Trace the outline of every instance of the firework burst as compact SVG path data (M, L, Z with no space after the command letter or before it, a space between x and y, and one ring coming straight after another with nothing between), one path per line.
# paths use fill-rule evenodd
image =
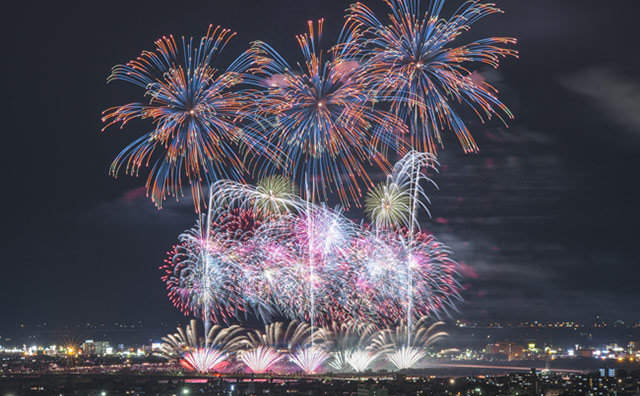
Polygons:
M345 28L341 34L337 44L327 52L320 50L323 20L319 20L317 28L309 21L309 33L296 36L304 58L299 70L295 70L270 46L262 42L255 42L249 52L254 61L253 74L253 83L262 89L260 98L252 105L254 113L262 119L266 119L266 133L271 140L277 142L278 152L277 163L281 164L286 172L298 180L306 198L312 201L322 198L326 200L328 192L335 189L344 205L349 206L350 198L357 201L361 198L360 180L371 185L363 164L370 161L383 168L387 166L384 155L378 155L389 147L397 148L398 136L408 132L403 122L390 113L374 109L366 87L357 76L361 72L359 63L356 59L358 55L357 44L359 33L356 29Z
M105 129L114 124L126 125L130 121L136 119L151 119L154 129L133 141L118 155L111 166L110 173L116 177L124 165L126 173L137 176L141 168L152 165L146 183L147 193L159 208L168 195L177 198L182 195L182 182L185 177L191 186L195 209L200 211L203 194L202 184L210 184L221 178L240 179L245 167L233 147L261 154L267 153L268 144L260 132L244 125L242 130L238 124L241 118L240 111L246 104L248 97L242 90L230 90L243 81L243 72L248 66L246 57L240 57L223 72L219 73L213 65L228 42L235 34L226 29L210 27L206 35L197 43L183 38L180 46L172 36L163 37L156 42L156 51L145 51L135 60L114 67L108 81L122 80L143 88L148 101L144 103L133 103L111 108L104 112Z
M206 231L209 226L202 227L201 221L193 229L185 231L179 238L179 244L169 253L164 265L160 268L166 273L161 279L166 283L170 300L187 315L193 313L200 316L207 323L235 317L243 306L243 300L237 285L238 271L238 262L229 248L228 240Z
M477 146L468 129L454 108L453 104L467 104L483 121L493 116L513 118L511 112L497 99L497 90L488 83L474 78L469 66L484 64L497 68L502 57L517 56L517 51L503 46L516 43L516 39L505 37L490 37L456 47L451 45L475 22L489 15L503 12L492 4L484 4L476 0L465 2L449 20L441 19L440 14L445 0L431 0L425 14L421 15L421 0L384 0L391 10L388 24L381 22L369 8L360 2L350 6L347 22L364 28L367 34L362 46L365 60L363 77L377 99L389 103L392 112L408 123L412 138L412 147L424 152L436 153L436 144L442 145L441 130L453 130L466 152L478 151Z

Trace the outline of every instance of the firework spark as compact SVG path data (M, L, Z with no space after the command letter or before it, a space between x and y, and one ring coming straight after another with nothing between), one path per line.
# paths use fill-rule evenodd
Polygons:
M335 321L331 322L328 326L322 328L321 339L321 346L331 352L332 359L329 365L333 368L340 371L348 371L352 369L359 372L364 371L378 357L379 352L372 350L372 338L377 335L378 329L375 325L366 323L358 323L352 320L339 323Z

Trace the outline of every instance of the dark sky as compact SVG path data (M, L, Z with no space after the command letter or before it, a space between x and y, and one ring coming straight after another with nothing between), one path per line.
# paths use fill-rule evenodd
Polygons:
M640 135L640 26L637 21L640 3L634 0L600 1L570 0L500 0L505 15L492 16L475 25L465 39L501 35L519 38L520 60L508 59L498 71L479 69L480 74L499 88L501 97L516 115L507 130L498 121L482 125L469 117L469 124L482 150L476 155L465 155L450 135L440 156L439 191L430 190L433 219L424 225L455 250L468 287L456 318L529 320L562 319L588 320L597 314L640 321L639 205ZM337 35L348 1L232 1L210 0L185 2L139 1L81 2L13 2L14 9L6 14L8 49L4 53L6 95L2 139L4 177L0 303L0 322L10 324L21 322L150 321L174 320L182 316L167 300L158 267L179 233L193 224L196 218L188 197L159 211L143 195L144 178L111 178L106 174L112 158L130 141L148 129L145 123L101 133L100 112L110 106L141 100L141 91L121 83L105 85L111 66L131 60L162 35L201 36L210 24L226 26L239 33L224 53L229 62L255 39L265 40L291 60L300 59L293 34L304 32L307 20L324 17L327 45ZM382 0L364 0L382 16ZM443 15L448 16L462 1L450 0Z

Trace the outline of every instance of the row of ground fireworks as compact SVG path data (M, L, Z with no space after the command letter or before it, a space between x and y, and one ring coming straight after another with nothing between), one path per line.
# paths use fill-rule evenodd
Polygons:
M269 324L262 329L245 329L237 325L225 327L217 325L211 328L206 338L197 335L195 319L185 328L178 328L176 333L163 338L164 343L156 355L169 359L177 359L187 368L198 372L247 370L252 373L301 371L311 375L325 365L338 372L360 372L379 366L403 369L413 366L426 357L426 349L434 342L447 334L439 330L441 322L428 325L429 318L425 317L418 321L411 331L414 340L412 348L405 345L407 330L405 326L380 329L372 324L361 324L351 321L341 323L333 322L322 328L313 329L309 324L293 321L286 325L281 322ZM308 348L314 329L317 336L314 348ZM203 345L216 345L207 348Z
M425 172L436 165L435 153L443 130L453 130L466 152L478 151L472 136L452 106L466 103L481 119L513 117L496 96L497 91L467 67L479 63L497 67L501 57L518 55L516 51L504 47L515 39L494 37L451 48L450 43L482 17L501 11L496 6L469 0L448 20L439 18L444 0L432 0L423 17L419 0L385 0L391 9L388 23L381 22L363 3L350 6L337 44L324 51L320 47L323 20L309 24L309 33L296 36L305 60L293 67L265 42L255 42L221 73L214 64L233 35L227 29L213 28L198 42L164 37L156 42L156 51L144 51L136 60L114 67L110 80L124 80L143 87L147 101L107 109L103 117L108 126L139 118L152 120L153 128L126 147L112 164L111 173L116 176L124 165L126 173L137 175L141 168L151 167L146 184L149 195L159 208L167 196L182 196L182 181L189 181L197 213L203 213L196 227L184 233L163 267L171 300L186 313L202 317L208 335L212 324L253 314L268 322L278 317L311 322L309 342L291 351L291 359L306 367L327 353L314 336L316 325L336 320L377 325L404 324L403 342L394 351L415 356L423 347L412 336L416 319L446 312L459 297L456 266L448 249L422 230L416 216L429 202L419 182L429 180ZM340 208L330 208L326 202L331 193L336 192L344 208L362 202L362 186L368 190L364 205L372 224L347 220ZM180 352L184 360L210 364L223 348L205 337L203 346ZM366 172L371 166L389 173L386 180L375 187ZM244 183L243 175L262 178L255 187ZM391 170L389 158L393 155L403 156Z

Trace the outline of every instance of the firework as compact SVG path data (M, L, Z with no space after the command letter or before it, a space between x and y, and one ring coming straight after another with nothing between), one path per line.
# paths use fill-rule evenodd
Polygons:
M321 339L321 346L331 352L332 359L329 365L333 368L340 371L347 371L352 369L358 372L364 371L378 356L379 352L372 350L372 340L378 331L377 327L372 324L358 323L353 320L339 323L335 321L331 322L328 326L322 328Z
M257 348L241 352L240 359L253 373L263 373L285 357L273 348L259 346Z
M166 273L161 279L166 283L170 300L187 315L193 313L200 316L207 323L235 317L243 305L242 297L237 287L238 263L229 247L227 239L221 238L207 231L209 227L200 222L193 229L185 231L179 238L179 244L169 253L165 263L161 268Z
M426 356L426 349L438 340L449 335L445 332L438 329L445 324L442 322L438 322L431 324L429 316L422 316L412 327L405 324L399 325L393 328L388 328L380 332L372 342L372 348L382 354L398 369L404 369L413 367Z
M430 216L427 205L430 201L420 182L430 184L437 188L435 182L426 175L425 170L430 170L436 172L438 163L434 156L427 153L422 153L412 150L400 159L394 166L390 175L388 175L386 181L377 186L367 194L365 212L379 231L395 227L419 228L417 213L418 209L422 209Z
M251 209L256 213L265 218L287 214L295 213L304 208L304 201L299 197L291 180L283 176L270 176L259 181L257 186L254 186L227 180L222 180L214 184L211 190L211 199L213 208L238 208Z
M309 203L300 206L298 213L285 213L250 222L241 221L245 209L231 208L217 209L213 199L212 211L224 219L233 218L228 222L214 222L208 228L204 219L193 229L185 232L164 266L164 277L171 300L187 314L195 313L207 321L214 322L252 313L266 322L278 316L311 322L311 327L333 320L345 321L351 318L386 323L395 323L404 318L408 322L423 315L439 315L455 308L455 302L460 299L457 267L448 248L429 233L390 226L372 228L352 222L339 210Z
M327 193L335 189L344 205L349 206L349 198L357 201L361 198L360 180L372 184L362 163L369 162L384 168L386 164L384 153L388 147L397 148L398 136L408 132L403 122L390 113L374 109L366 87L358 76L361 71L357 60L359 31L348 27L343 30L337 44L325 53L320 48L323 20L319 20L317 28L309 21L309 33L298 35L297 40L305 59L298 70L292 67L270 46L262 42L255 42L248 52L254 61L252 82L261 89L260 97L252 106L254 114L267 121L265 127L268 138L277 143L276 163L281 164L284 170L298 180L305 197L311 201L322 198L326 200Z
M365 212L369 217L378 227L387 228L393 226L399 226L406 225L406 220L409 216L410 210L410 196L407 191L403 190L397 184L387 182L376 185L367 195L365 201Z
M470 28L473 23L486 16L503 12L492 4L484 4L476 0L467 2L448 20L441 18L440 13L445 0L431 0L425 14L421 16L420 0L384 0L391 10L388 24L382 23L368 7L360 2L350 6L347 22L364 28L368 34L361 42L365 59L363 77L377 99L388 102L393 113L408 123L412 138L412 147L424 152L436 153L436 143L442 145L441 130L453 130L466 152L477 151L477 146L465 124L453 108L454 104L467 104L483 121L495 115L504 121L503 116L513 118L511 112L497 99L497 90L488 83L473 78L469 65L484 64L497 68L501 57L517 56L517 51L503 47L515 43L516 39L505 37L492 37L479 40L457 47L451 45L459 41L459 36Z
M211 224L212 231L218 235L223 234L226 239L242 242L252 238L256 229L260 228L261 222L254 211L250 209L236 208L222 212L217 220Z
M350 350L346 352L346 362L357 372L363 372L372 365L374 361L379 357L379 353L373 351L359 350Z
M290 213L295 207L294 201L299 197L297 190L292 180L285 176L279 175L274 175L263 178L256 184L256 193L255 204L261 213L270 214Z
M326 360L330 359L330 355L321 348L313 346L298 350L295 354L289 355L290 360L301 370L307 374L316 374L320 369Z
M409 346L403 346L387 354L387 359L397 368L395 369L401 370L415 367L426 355L425 351Z
M116 177L124 165L126 174L138 175L140 168L152 166L146 182L147 191L154 203L160 208L167 195L177 197L182 196L182 182L185 177L191 186L195 208L199 212L203 193L202 183L209 184L221 178L239 179L245 170L243 162L236 152L240 150L263 154L267 152L268 144L260 132L244 125L242 130L239 125L240 118L251 116L245 113L240 117L239 112L246 104L248 97L242 90L230 90L243 81L243 72L248 66L247 56L239 58L220 74L213 64L228 42L235 34L226 29L210 27L206 35L197 43L183 38L180 46L172 36L163 37L156 42L156 51L145 51L135 60L114 67L108 81L121 80L137 85L145 90L146 103L133 103L111 108L104 112L105 129L114 124L120 124L121 128L130 121L138 118L152 120L153 129L132 142L116 157L109 172Z
M182 365L190 370L201 372L208 372L224 368L228 363L229 355L248 343L243 328L237 325L226 327L215 325L209 331L205 330L206 337L198 337L196 320L192 320L185 328L178 327L177 332L162 338L163 342L158 351L153 354L169 360L179 360Z
M330 208L324 203L316 204L289 193L291 184L270 180L257 187L224 180L214 184L209 201L208 212L194 228L185 232L162 268L171 300L187 314L196 313L207 323L253 313L266 323L277 317L311 322L312 344L315 325L337 320L344 322L351 319L390 324L405 320L410 328L412 320L424 315L438 316L455 308L456 301L460 299L457 266L451 257L451 251L431 234L417 230L417 208L425 208L428 200L420 181L432 182L423 170L436 165L431 155L412 151L395 165L386 185L397 189L410 204L409 214L405 210L399 222L411 227L395 225L387 216L370 226L347 219L340 208ZM256 203L263 199L277 204L271 206ZM274 193L277 184L279 193Z
M291 352L305 347L310 344L311 326L307 323L294 321L286 325L282 322L277 322L265 325L264 330L255 329L247 333L248 345L254 348L263 347L271 347L277 349L285 349Z
M281 322L272 323L265 326L264 330L254 329L247 333L247 344L251 349L241 352L241 360L254 372L263 372L284 358L287 355L279 351L285 350L290 354L304 349L311 344L311 335L312 327L307 323L301 323L296 321L292 321L287 325Z
M199 373L205 373L214 371L218 371L224 368L228 363L227 361L228 355L216 349L210 348L199 348L187 351L183 353L183 359L180 361L181 365L189 370L195 371Z

